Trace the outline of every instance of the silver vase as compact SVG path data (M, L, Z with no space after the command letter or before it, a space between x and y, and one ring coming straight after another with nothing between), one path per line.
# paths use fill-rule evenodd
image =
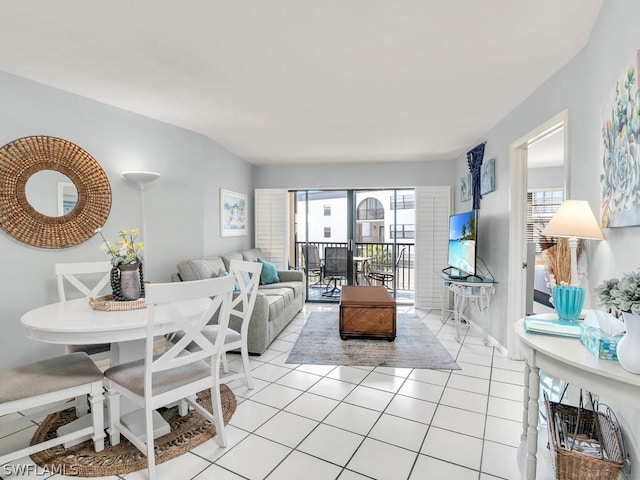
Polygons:
M139 270L139 266L138 262L133 264L122 264L118 266L120 273L120 283L121 295L130 300L136 300L141 297Z

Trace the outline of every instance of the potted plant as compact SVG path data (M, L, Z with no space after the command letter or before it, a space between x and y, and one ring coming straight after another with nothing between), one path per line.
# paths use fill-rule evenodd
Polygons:
M621 312L627 332L617 345L617 353L620 364L628 371L632 373L640 374L640 272L631 272L623 275L620 279L614 278L604 281L596 290L600 304L608 308Z
M114 296L118 300L124 301L137 299L144 296L144 282L142 270L142 258L143 243L138 240L138 229L122 230L119 233L119 239L116 243L108 242L104 237L100 229L96 229L96 233L99 233L103 241L102 249L110 256L113 267L111 274L111 284Z

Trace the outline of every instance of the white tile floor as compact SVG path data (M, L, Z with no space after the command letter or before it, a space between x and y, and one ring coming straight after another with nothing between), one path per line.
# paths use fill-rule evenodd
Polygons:
M300 365L286 364L286 359L307 316L314 310L337 311L337 305L307 304L304 309L262 356L251 358L255 389L250 391L239 381L231 384L238 401L237 409L228 426L229 446L224 450L211 440L182 456L158 466L159 479L273 480L304 478L308 480L406 479L461 480L520 479L516 458L521 430L524 363L507 360L496 349L484 345L479 334L469 328L461 345L455 341L453 322L441 324L439 311L416 311L409 307L399 307L399 311L414 312L420 316L457 361L462 370L449 371L387 368ZM26 441L32 433L31 429L8 435L0 433L0 442L6 445ZM145 471L108 479L145 480ZM11 478L11 469L0 467L0 477ZM240 368L239 356L231 356L231 368ZM47 478L41 474L31 473L31 478ZM57 480L70 477L55 475L48 478ZM18 464L32 464L31 460L23 459Z

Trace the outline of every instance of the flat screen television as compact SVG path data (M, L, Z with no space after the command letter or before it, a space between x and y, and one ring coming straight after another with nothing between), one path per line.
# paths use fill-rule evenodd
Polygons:
M455 278L464 278L476 275L476 250L477 228L477 209L472 211L451 215L449 219L448 261L448 267L446 270L450 277Z

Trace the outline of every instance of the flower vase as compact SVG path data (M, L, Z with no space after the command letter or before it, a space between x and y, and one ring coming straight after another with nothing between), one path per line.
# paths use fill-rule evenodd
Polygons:
M139 299L142 295L141 288L141 264L134 263L132 264L121 264L112 269L111 282L113 293L115 298L122 301Z
M623 317L626 329L626 333L617 345L617 354L619 362L623 368L631 373L640 374L640 315L629 312L622 312Z

